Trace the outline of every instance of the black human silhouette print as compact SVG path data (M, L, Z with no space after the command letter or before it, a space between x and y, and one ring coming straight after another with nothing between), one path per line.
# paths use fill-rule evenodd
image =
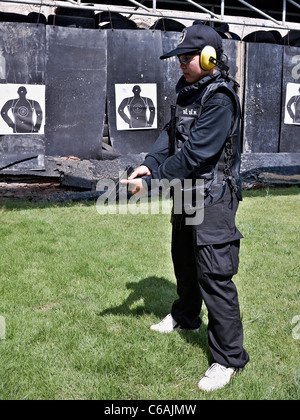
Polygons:
M287 111L289 115L293 122L293 123L300 124L300 86L298 90L299 94L292 96L289 100L287 104Z
M43 112L41 106L37 100L31 99L27 99L27 90L25 86L20 86L17 91L19 98L12 99L7 101L4 105L1 110L1 117L5 122L13 131L13 133L19 133L23 134L34 133L39 133L42 124L43 118Z
M126 124L128 124L128 129L135 129L152 128L154 122L156 110L153 100L149 97L141 96L142 89L140 85L134 85L132 89L133 96L125 97L120 103L117 109L119 115Z
M298 83L287 83L286 88L285 110L284 115L284 122L285 124L289 124L300 125L300 84Z

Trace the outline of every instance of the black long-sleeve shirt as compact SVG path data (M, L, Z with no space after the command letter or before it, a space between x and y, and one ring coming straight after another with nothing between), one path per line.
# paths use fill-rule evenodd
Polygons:
M149 168L152 175L144 178L150 188L152 179L161 180L166 179L170 181L177 179L181 181L195 177L195 173L205 173L207 167L213 167L217 164L224 146L234 122L235 112L234 106L231 96L225 91L216 91L204 104L200 116L196 120L180 150L175 155L169 156L169 137L167 129L163 130L145 159L143 164ZM197 227L197 239L198 245L217 243L222 243L242 238L242 236L235 226L235 215L238 205L237 198L228 187L223 201L213 206L205 208L204 219L203 223ZM221 75L219 72L204 78L192 85L186 84L181 78L177 86L178 97L177 104L182 107L200 104L202 96L209 85L220 79ZM227 206L223 204L227 201ZM227 208L230 203L231 208Z
M147 166L151 172L151 177L158 180L165 179L169 180L176 179L184 180L192 176L193 172L198 171L217 160L227 138L233 123L234 115L234 105L229 95L223 92L216 92L213 96L206 101L204 105L200 116L197 120L190 132L187 141L184 142L182 147L179 152L172 156L169 156L169 136L166 128L159 136L151 150L148 154L143 164ZM177 103L184 107L184 104L190 105L192 99L199 103L206 87L215 81L219 74L216 74L205 78L193 85L182 86L182 79L178 85L178 99ZM147 182L149 185L150 179L148 178Z

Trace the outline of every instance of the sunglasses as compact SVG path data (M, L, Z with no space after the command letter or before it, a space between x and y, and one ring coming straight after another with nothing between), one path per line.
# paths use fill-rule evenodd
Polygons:
M195 56L195 55L199 55L199 53L194 53L192 54L182 54L177 56L179 60L180 64L186 64L190 63Z

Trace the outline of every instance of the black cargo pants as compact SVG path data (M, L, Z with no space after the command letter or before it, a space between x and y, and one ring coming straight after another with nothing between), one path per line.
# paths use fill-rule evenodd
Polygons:
M180 224L177 219L177 223L173 223L172 240L172 255L179 299L174 302L171 311L173 317L184 329L198 329L201 323L200 316L203 299L208 311L208 343L215 362L227 367L241 368L245 366L249 359L247 352L243 349L243 330L240 313L237 290L232 280L233 275L237 273L239 262L239 250L240 240L214 245L215 244L201 246L197 245L195 226L186 226L183 220Z

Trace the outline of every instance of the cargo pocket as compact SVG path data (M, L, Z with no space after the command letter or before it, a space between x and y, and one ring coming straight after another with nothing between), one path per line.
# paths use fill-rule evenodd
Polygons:
M230 277L234 275L238 272L239 260L239 254L240 240L236 240L225 244L221 244L211 245L211 273L217 275L223 276Z

